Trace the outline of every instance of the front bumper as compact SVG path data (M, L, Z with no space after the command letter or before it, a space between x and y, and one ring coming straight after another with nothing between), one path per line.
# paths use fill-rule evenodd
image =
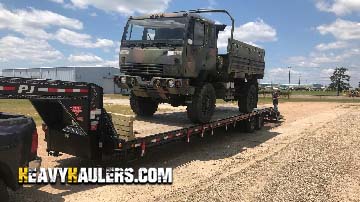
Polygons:
M115 83L120 87L118 88L128 89L132 90L137 96L146 97L161 98L166 99L168 95L193 95L195 91L194 87L189 85L189 79L177 79L173 78L153 77L150 81L144 80L139 76L130 76L127 75L123 76L115 77Z

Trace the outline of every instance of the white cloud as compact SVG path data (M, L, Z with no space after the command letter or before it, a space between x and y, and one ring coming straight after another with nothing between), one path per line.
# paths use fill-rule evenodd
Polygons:
M272 41L276 41L277 39L277 33L275 29L260 19L254 22L249 22L238 27L235 27L234 34L234 38L238 40L247 42L248 43L265 42ZM224 31L219 33L218 42L218 46L219 48L223 48L227 47L228 39L229 37L230 39L231 31L231 27L227 26Z
M102 58L96 55L89 53L83 53L79 54L72 54L67 58L71 65L80 65L99 66L104 66L119 67L119 63L118 60L105 60Z
M322 69L321 72L321 76L323 77L327 77L328 78L334 73L335 69L331 68L325 68L327 69Z
M280 68L273 68L268 72L272 75L273 75L286 74L284 75L288 74L289 70L288 68L284 68L278 67ZM290 70L291 74L298 74L301 72L291 69Z
M310 60L306 57L302 56L292 56L294 57L290 57L287 59L287 63L288 63L293 66L302 67L317 67L320 65L314 62L315 61Z
M102 66L107 66L119 68L119 61L117 60L108 60L104 61L101 65Z
M328 25L322 25L317 27L317 29L322 35L331 34L336 38L339 40L349 40L360 39L360 22L349 21L340 19L337 19L336 21Z
M337 15L343 15L350 14L354 12L360 12L360 1L358 0L317 0L316 5L319 10L329 12L335 13Z
M0 39L0 61L4 62L9 63L16 61L21 60L28 62L37 63L41 63L52 62L63 58L62 53L55 49L49 44L44 40L33 39L29 38L24 38L24 39L12 36L6 36Z
M92 37L90 35L78 33L67 29L59 29L55 35L55 38L61 42L62 43L78 47L85 48L105 48L114 46L114 42L108 39L102 39L98 38L95 42L92 41Z
M335 41L337 42L325 43L327 44L323 43L319 44L316 46L316 49L320 51L324 51L336 49L342 49L347 47L350 45L346 42L342 41Z
M73 55L71 54L68 58L68 59L70 62L83 64L96 63L103 62L103 59L98 56L91 54L85 54Z
M0 2L0 29L5 29L20 33L25 36L35 38L43 39L47 39L51 38L51 34L46 31L47 28L54 27L64 27L78 30L83 28L83 24L78 20L66 17L56 13L50 11L33 9L33 8L26 10L21 9L13 10L7 10Z
M98 9L103 10L107 12L114 12L119 13L125 15L131 15L135 13L145 14L146 13L153 13L162 12L166 10L171 0L138 0L134 1L124 0L108 0L106 1L102 0L70 0L70 3L63 5L68 8L74 8L85 9L91 6Z
M319 68L330 67L343 66L347 67L356 66L360 67L360 51L359 47L360 43L360 23L358 22L349 21L338 19L331 24L318 26L317 29L321 35L331 34L337 41L328 43L322 43L317 45L314 50L307 56L297 56L288 58L287 62L292 65L299 67L321 67Z
M360 49L356 48L350 48L352 49L347 49L341 52L337 53L332 52L328 53L313 52L308 56L307 57L303 56L296 56L288 58L287 61L290 64L294 66L301 67L316 67L333 66L331 67L338 66L359 66L360 68L360 59L359 61L360 53Z

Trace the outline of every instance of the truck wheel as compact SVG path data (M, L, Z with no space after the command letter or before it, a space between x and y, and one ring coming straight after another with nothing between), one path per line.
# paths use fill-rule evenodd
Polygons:
M5 183L1 178L0 181L0 197L1 201L7 202L9 201L9 197L6 184Z
M253 108L257 108L258 95L257 88L254 84L250 84L247 89L244 89L245 92L244 92L242 96L240 96L238 101L239 111L243 113L247 113L252 112Z
M153 115L157 110L158 106L158 103L150 98L139 97L137 96L132 92L131 91L130 98L130 105L133 112L137 115L143 117L149 117Z
M216 99L216 95L215 90L211 84L206 84L201 87L202 88L197 88L192 98L192 103L187 106L187 113L188 117L192 122L197 123L205 123L210 121L215 109Z

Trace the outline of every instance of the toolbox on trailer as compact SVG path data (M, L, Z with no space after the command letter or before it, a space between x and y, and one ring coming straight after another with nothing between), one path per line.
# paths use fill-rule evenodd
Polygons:
M44 122L43 128L45 132L45 139L47 143L47 150L49 154L56 156L61 152L84 158L96 160L101 160L104 156L125 155L130 152L134 152L143 155L148 147L152 147L174 141L183 140L190 142L191 137L198 135L202 137L206 134L214 134L214 129L223 128L226 130L230 127L239 127L239 124L249 132L259 129L263 126L264 121L272 119L277 115L272 108L265 108L255 109L250 113L240 113L237 108L225 107L218 108L214 116L210 122L205 124L194 124L187 120L185 114L180 114L183 112L160 113L149 119L140 119L115 113L108 113L103 106L103 93L102 88L97 85L91 83L58 81L20 78L6 77L0 77L0 98L5 99L29 99L32 104L39 114Z

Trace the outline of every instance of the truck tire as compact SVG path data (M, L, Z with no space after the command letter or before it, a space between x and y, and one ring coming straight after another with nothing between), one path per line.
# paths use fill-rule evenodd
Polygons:
M154 101L150 98L139 97L137 96L132 92L131 91L130 98L130 105L132 110L137 116L144 117L148 117L153 116L153 114L157 111L158 107L158 102Z
M9 197L6 184L5 183L1 178L0 180L0 197L1 201L6 202L10 201L9 200Z
M242 94L239 98L238 101L239 111L243 113L247 113L252 112L254 108L257 108L258 97L258 93L257 88L255 84L248 84L250 85L246 85Z
M192 103L187 106L187 114L189 119L194 123L206 123L210 121L215 109L216 99L216 94L215 90L211 84L207 83L201 87L196 89L194 94L192 98Z

